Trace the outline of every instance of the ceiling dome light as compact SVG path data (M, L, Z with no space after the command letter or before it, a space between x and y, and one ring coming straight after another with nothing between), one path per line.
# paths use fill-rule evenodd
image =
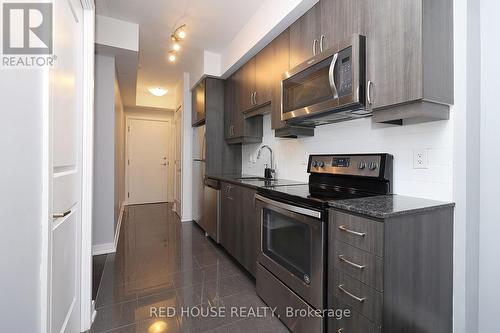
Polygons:
M171 62L175 62L176 58L176 54L172 52L170 54L169 52L168 60Z
M173 50L178 51L180 50L180 45L178 43L174 43L173 46Z
M178 35L180 39L184 39L186 37L186 33L185 31L181 29L181 30L178 31Z
M158 87L151 87L153 88L148 88L148 91L153 95L159 97L164 96L168 91L169 90Z

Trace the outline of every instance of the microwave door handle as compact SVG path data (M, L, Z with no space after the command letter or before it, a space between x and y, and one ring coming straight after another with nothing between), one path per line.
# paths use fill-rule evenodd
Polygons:
M335 82L334 71L338 58L338 53L335 53L333 56L332 61L329 68L329 81L330 87L332 91L334 99L338 99L338 92L337 87Z

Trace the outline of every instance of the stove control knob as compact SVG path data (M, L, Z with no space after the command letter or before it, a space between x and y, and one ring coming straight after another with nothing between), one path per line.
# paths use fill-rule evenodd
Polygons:
M320 161L319 163L318 161L318 167L323 168L325 165L324 161Z
M371 170L375 170L378 166L376 162L370 162L369 166L367 167Z
M312 161L312 165L311 163L312 167L316 168L318 166L318 162L316 161Z
M362 170L366 167L366 163L362 161L361 160L358 164L358 169Z

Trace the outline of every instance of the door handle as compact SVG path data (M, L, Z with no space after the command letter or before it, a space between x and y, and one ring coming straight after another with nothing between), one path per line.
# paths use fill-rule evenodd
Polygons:
M54 213L52 214L52 218L60 218L65 217L71 213L71 209L64 212L60 213Z
M373 84L373 82L369 80L367 84L367 101L370 106L372 104L371 91L372 89L371 88Z
M355 231L349 229L344 225L342 225L337 228L340 230L346 232L353 235L361 237L365 237L367 233Z
M324 45L325 35L321 35L320 38L320 44L319 42L320 48L320 52L323 52L324 48Z
M361 270L365 268L367 266L363 265L360 265L353 262L345 258L346 257L342 254L338 256L339 259L345 263L350 265L356 268Z
M334 69L336 65L338 58L338 53L335 53L332 59L332 61L329 68L329 81L330 87L332 91L334 99L336 99L339 97L338 94L337 88L335 82Z
M338 285L338 287L342 292L350 297L356 301L362 303L366 300L366 297L359 297L346 290L344 287L344 285L340 284L342 285Z
M312 54L315 55L316 55L316 48L318 41L317 39L314 39L312 45Z

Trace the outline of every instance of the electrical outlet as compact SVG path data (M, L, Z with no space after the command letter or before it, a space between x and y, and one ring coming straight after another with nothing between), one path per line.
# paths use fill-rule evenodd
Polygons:
M427 149L419 149L413 151L413 168L416 169L427 169L428 167L428 153Z

